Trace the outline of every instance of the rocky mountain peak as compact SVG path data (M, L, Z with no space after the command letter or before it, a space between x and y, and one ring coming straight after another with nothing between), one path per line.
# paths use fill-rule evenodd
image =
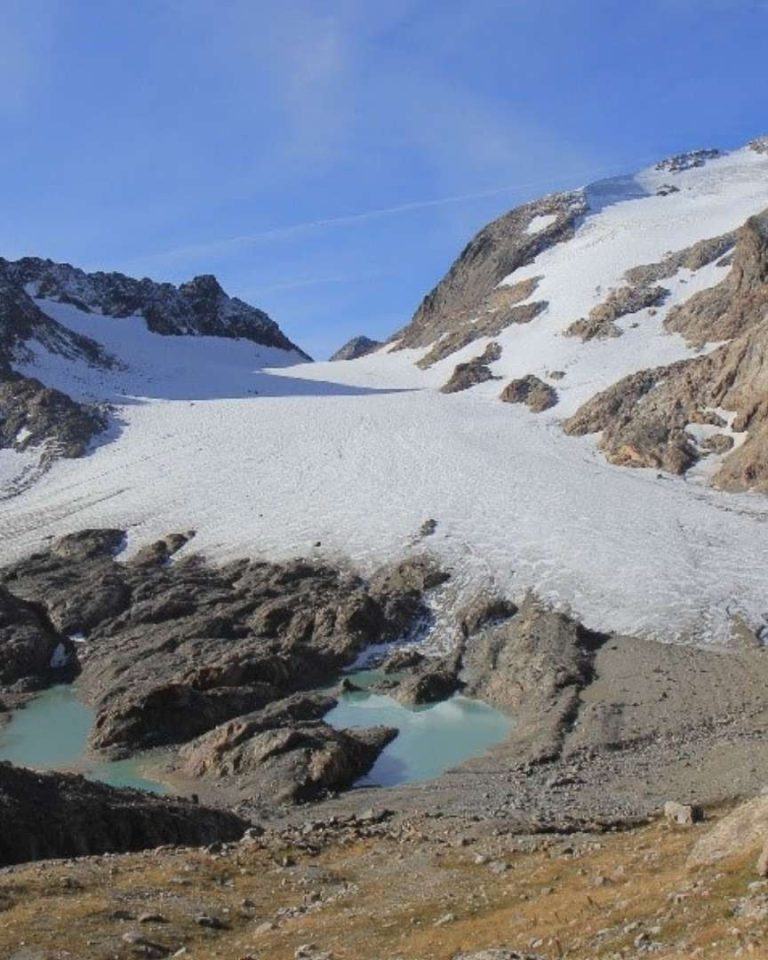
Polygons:
M359 335L351 339L346 343L330 357L331 361L353 360L366 355L381 347L382 343L363 335Z
M213 275L201 275L177 287L170 283L153 281L149 278L135 279L116 272L86 272L69 264L28 257L14 262L0 259L0 278L30 300L47 300L70 304L83 311L121 318L141 316L152 332L162 335L201 335L246 339L261 345L295 351L304 358L310 359L283 334L277 324L263 311L225 293Z

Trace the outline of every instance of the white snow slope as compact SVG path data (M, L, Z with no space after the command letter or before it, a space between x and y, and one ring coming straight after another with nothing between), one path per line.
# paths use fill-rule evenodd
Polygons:
M81 313L72 306L39 301L41 307L61 322L98 340L127 364L126 371L107 374L68 364L40 349L26 371L81 398L101 397L117 404L118 433L81 460L61 461L22 494L0 501L0 563L38 549L46 538L90 526L128 527L131 549L173 530L197 530L190 547L218 560L247 555L277 558L310 553L348 558L362 570L427 546L438 554L464 590L488 583L516 597L528 588L581 617L588 627L699 642L724 642L736 612L759 626L768 607L768 567L757 559L768 555L768 500L761 496L721 494L703 485L700 471L689 481L606 465L593 438L567 438L558 424L588 398L626 374L691 355L681 338L661 329L666 309L725 276L725 268L709 267L668 280L674 296L654 317L647 310L619 321L625 336L585 344L561 333L600 301L629 268L740 226L747 217L768 207L768 156L745 149L676 175L653 171L587 189L593 207L571 240L550 249L506 280L544 275L533 297L551 304L533 323L508 329L498 340L504 353L492 369L504 379L562 369L559 404L542 415L498 402L499 381L448 397L437 392L457 363L481 352L483 340L423 372L413 364L425 351L381 351L354 361L281 366L287 355L238 341L154 336L137 318L118 320ZM14 469L29 469L28 453L0 455L0 483L11 484ZM435 535L420 543L417 529L427 517L439 521ZM680 192L656 197L658 187L672 181Z

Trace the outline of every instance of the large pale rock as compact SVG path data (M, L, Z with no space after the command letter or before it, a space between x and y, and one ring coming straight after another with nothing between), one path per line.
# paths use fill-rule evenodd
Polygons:
M761 848L768 839L768 795L761 795L741 805L720 820L716 825L697 841L689 857L688 863L692 866L706 865L736 855Z

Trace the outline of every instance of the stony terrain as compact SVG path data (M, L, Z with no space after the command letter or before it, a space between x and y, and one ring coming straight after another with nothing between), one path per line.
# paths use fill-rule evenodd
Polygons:
M435 810L402 817L375 810L360 817L334 820L316 817L294 827L252 834L238 844L216 844L204 850L166 847L156 852L34 864L0 872L0 950L10 960L124 960L178 955L198 960L364 960L622 960L657 957L661 960L724 960L765 955L768 926L768 886L755 867L761 843L746 831L739 837L742 814L713 811L702 824L681 826L662 820L620 832L512 835L503 823L453 818ZM707 863L697 864L697 851L714 845L720 849Z
M492 372L490 365L501 357L501 349L497 343L491 342L481 354L464 363L458 364L448 380L441 388L442 393L454 393L463 391L479 383L498 378Z

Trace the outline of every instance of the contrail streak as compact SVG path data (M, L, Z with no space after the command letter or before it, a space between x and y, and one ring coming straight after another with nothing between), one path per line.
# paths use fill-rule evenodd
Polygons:
M552 190L556 185L551 177L528 182L511 184L481 191L408 202L347 215L317 219L248 234L237 235L220 240L185 247L163 252L150 258L155 261L170 260L198 256L210 256L235 248L272 240L284 239L321 229L342 227L390 217L414 211L497 196L511 192L542 187ZM556 178L558 182L567 181L573 184L578 174L571 173ZM582 172L593 180L605 176L592 170Z

